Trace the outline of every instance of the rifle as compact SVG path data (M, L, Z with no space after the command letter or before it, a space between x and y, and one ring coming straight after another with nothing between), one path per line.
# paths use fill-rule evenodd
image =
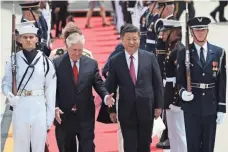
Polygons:
M185 15L186 19L186 38L185 45L186 49L185 60L186 69L187 85L187 91L190 92L191 92L191 76L190 65L191 67L190 58L189 43L189 30L188 25L187 23L189 19L188 6L188 2L186 2L186 17Z
M17 90L16 75L16 46L15 48L16 44L16 40L15 29L15 17L16 19L15 12L14 3L13 1L13 6L12 21L12 39L11 54L11 59L12 75L12 92L15 96L17 94Z

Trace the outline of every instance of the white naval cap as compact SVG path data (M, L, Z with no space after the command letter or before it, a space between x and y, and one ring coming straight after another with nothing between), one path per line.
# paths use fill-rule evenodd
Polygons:
M29 22L23 22L21 23L16 25L16 28L19 33L19 35L28 34L36 34L37 35L38 28L36 28L34 24L36 22L32 21L27 21Z
M165 27L169 27L167 26L172 27L181 27L181 22L176 20L165 19L161 20L163 21L163 26Z
M162 29L160 30L164 30L174 28L182 27L181 22L176 20L165 19L161 19L161 20L163 24Z

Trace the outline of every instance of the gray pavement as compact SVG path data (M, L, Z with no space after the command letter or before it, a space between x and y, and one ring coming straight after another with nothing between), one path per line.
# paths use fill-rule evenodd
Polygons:
M0 79L2 80L5 64L7 59L9 58L11 49L11 19L12 7L11 2L1 2L1 25L0 23L1 29L0 33L1 35L1 41L0 64ZM210 27L210 31L208 36L209 42L210 42L226 49L224 50L228 50L228 24L216 24L212 23ZM228 150L227 137L228 139L228 114L226 114L224 123L220 125L218 125L217 132L216 143L215 148L215 152L227 152ZM9 125L11 121L11 112L9 112L8 108L9 107L5 108L5 98L1 92L0 90L0 100L1 124L1 132L2 130L1 137L1 146L5 145L4 144L4 140L7 135ZM196 16L206 16L210 17L209 14L218 4L218 2L212 2L208 0L206 1L202 2L195 2L196 14ZM88 5L87 6L88 2L84 1L85 2L79 2L74 0L74 3L69 5L70 9L74 10L74 8L79 9L86 9ZM20 7L16 7L16 23L20 23L19 22L21 18L21 14ZM226 9L226 18L228 18L228 6ZM110 4L109 6L108 4L107 8L111 8ZM182 15L181 20L185 19ZM1 86L1 82L0 80L0 84ZM3 115L3 120L2 118Z

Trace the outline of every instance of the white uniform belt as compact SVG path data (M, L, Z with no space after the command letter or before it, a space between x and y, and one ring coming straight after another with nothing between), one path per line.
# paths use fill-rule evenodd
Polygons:
M166 77L166 82L171 82L176 83L176 77Z
M153 44L157 43L156 42L155 40L147 39L146 38L146 43Z
M191 87L196 88L204 89L213 88L215 87L215 83L206 84L204 83L191 83Z
M127 8L127 11L133 12L134 10L134 8Z
M40 96L44 95L44 90L43 89L41 90L33 90L27 91L29 90L23 90L21 94L21 96Z
M167 78L163 79L163 84L164 88L167 82L172 82L173 83L173 87L175 87L176 81L176 77L165 77Z
M147 32L140 32L140 35L147 35Z

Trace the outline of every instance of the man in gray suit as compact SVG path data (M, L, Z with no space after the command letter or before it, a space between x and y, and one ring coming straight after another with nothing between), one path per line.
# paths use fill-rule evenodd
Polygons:
M59 123L64 135L64 152L76 152L75 147L71 146L73 137L77 136L79 143L79 152L95 152L94 137L95 111L94 98L92 92L92 86L100 96L105 102L110 103L114 103L112 96L113 95L109 95L104 86L104 83L99 73L98 66L96 61L84 55L82 55L84 43L85 41L84 36L76 32L71 32L66 39L67 53L58 58L53 60L56 68L57 82L56 104L55 119Z
M150 147L153 123L154 117L156 118L160 116L163 105L163 88L160 70L157 60L154 54L149 52L144 51L139 49L140 37L140 32L138 28L132 25L128 25L122 30L121 34L121 38L125 51L119 53L114 56L110 59L109 68L109 72L108 77L106 81L107 88L110 93L116 92L118 85L119 89L118 113L118 117L123 136L124 142L124 152L150 152ZM115 105L113 106L106 102L107 105L111 106L110 111L110 116L112 121L116 122L116 109Z

